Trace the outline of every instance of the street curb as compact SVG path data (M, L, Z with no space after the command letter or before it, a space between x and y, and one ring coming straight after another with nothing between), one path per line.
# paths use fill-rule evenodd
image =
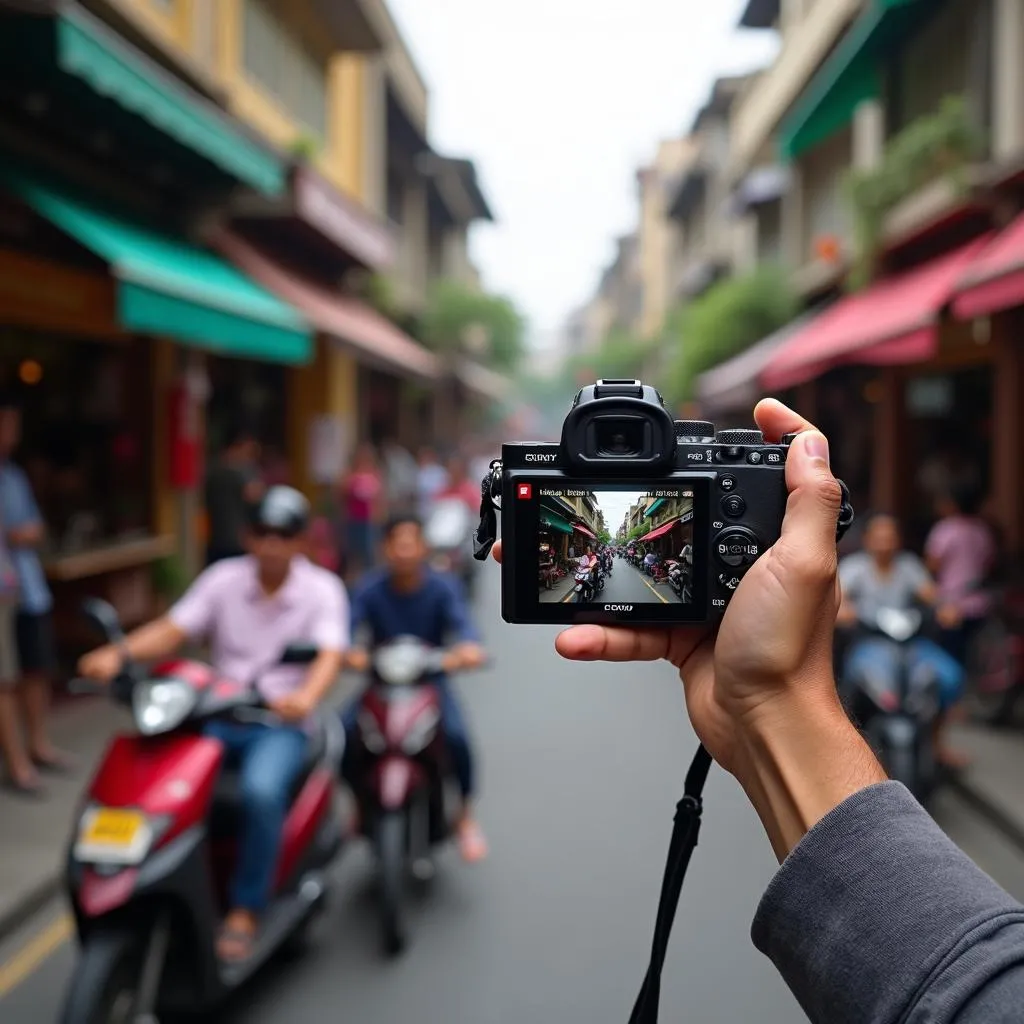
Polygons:
M1024 853L1024 824L1008 813L988 796L983 788L975 784L961 774L955 773L949 779L950 784L960 797L999 831L1003 834L1005 838Z
M62 874L58 871L29 890L19 902L0 916L0 942L4 941L21 928L36 915L61 891Z

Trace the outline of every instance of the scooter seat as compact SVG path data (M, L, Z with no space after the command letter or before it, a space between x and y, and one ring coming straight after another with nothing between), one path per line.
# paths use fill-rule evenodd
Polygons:
M229 756L225 761L215 786L209 819L211 835L219 839L238 835L243 823L243 806L240 767L237 756ZM318 716L311 729L303 763L293 782L289 792L289 806L294 803L313 771L323 763L331 745L330 726L327 717Z

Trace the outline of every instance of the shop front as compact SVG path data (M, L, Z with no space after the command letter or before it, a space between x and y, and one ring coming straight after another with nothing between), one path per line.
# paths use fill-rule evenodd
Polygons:
M246 353L254 343L298 359L309 346L309 334L295 315L209 253L127 218L49 180L10 175L0 183L0 205L14 213L0 242L0 385L16 392L23 409L23 439L16 457L28 474L48 530L43 562L53 591L59 645L67 658L95 639L84 628L78 608L83 597L94 594L111 600L128 626L152 615L188 581L198 491L201 483L203 427L201 400L186 369L206 348Z

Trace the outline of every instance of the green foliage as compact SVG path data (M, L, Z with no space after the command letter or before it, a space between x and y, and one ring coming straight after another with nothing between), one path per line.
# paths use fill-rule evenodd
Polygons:
M294 140L289 147L290 154L297 160L306 164L312 164L319 156L322 146L321 141L313 135L308 133L303 133Z
M890 140L880 166L870 171L849 170L844 185L847 198L853 213L856 256L850 279L851 287L864 287L874 277L884 223L889 213L903 200L931 182L946 175L958 189L966 189L965 170L970 161L980 153L983 141L961 96L947 96L936 112L917 119Z
M381 315L395 322L402 316L396 293L394 282L386 275L375 273L367 275L361 289L362 294L366 301Z
M669 402L677 402L691 399L696 376L740 353L790 322L799 313L799 303L785 273L777 267L764 266L749 274L721 281L695 301L673 313L666 328L667 339L673 350L672 365L663 389Z
M598 531L598 539L600 543L605 544L610 544L611 536L610 532L606 529L602 529Z
M152 564L152 586L156 593L162 597L173 600L179 597L187 588L189 584L189 577L182 559L176 555L170 555L158 560Z
M488 294L449 279L437 281L431 291L421 325L422 341L439 353L454 353L466 350L471 333L479 329L486 342L486 350L482 360L497 370L513 370L524 355L525 320L508 298Z

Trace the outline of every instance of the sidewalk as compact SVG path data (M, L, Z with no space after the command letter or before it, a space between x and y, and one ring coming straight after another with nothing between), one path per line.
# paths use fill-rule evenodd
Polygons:
M1024 732L1019 728L996 730L974 725L963 725L954 727L952 741L974 759L971 767L958 774L953 780L953 786L1006 834L1011 840L1024 850Z
M25 799L0 787L0 938L51 897L60 883L67 843L75 809L111 733L123 724L130 725L130 717L106 700L80 698L55 708L53 729L55 744L76 758L77 768L71 777L46 777L47 795L44 799Z

